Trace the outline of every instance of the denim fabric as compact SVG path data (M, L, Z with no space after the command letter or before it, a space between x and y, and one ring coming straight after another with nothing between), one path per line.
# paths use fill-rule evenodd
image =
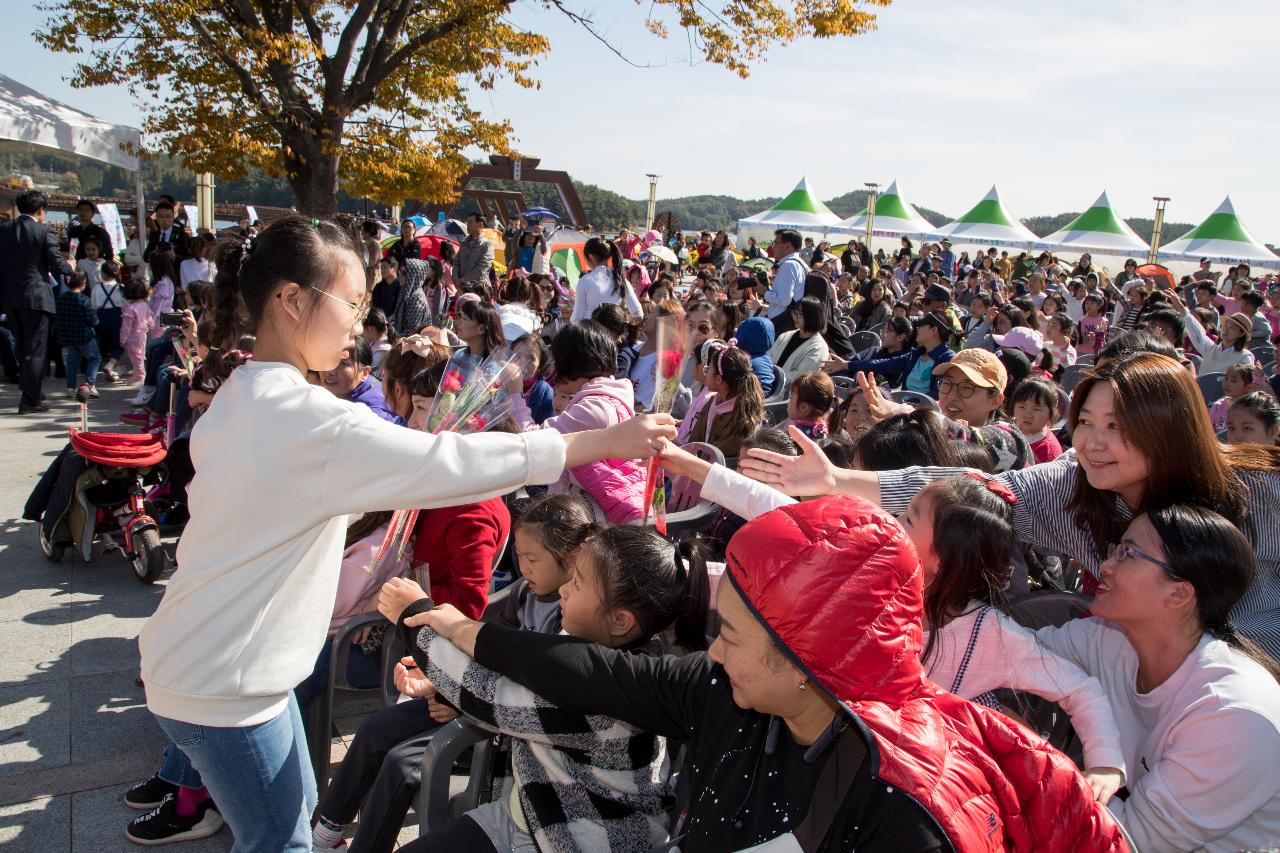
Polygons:
M200 774L196 771L183 751L171 741L166 744L164 751L164 763L158 774L161 779L172 784L191 789L198 789L204 786Z
M288 706L276 717L264 723L242 727L218 727L198 725L157 716L158 723L173 743L189 758L234 834L232 853L268 853L311 850L310 815L316 804L317 790L297 703L291 696Z
M66 368L66 387L70 390L76 389L78 385L77 378L80 374L80 368L83 359L85 384L95 385L101 361L100 351L96 340L92 339L78 346L64 346L64 360Z

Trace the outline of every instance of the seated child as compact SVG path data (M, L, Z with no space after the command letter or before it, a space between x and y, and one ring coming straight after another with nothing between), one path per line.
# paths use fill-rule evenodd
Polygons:
M1215 432L1220 433L1227 428L1228 413L1233 401L1252 391L1269 390L1261 376L1261 371L1255 370L1253 363L1247 364L1233 364L1225 369L1222 385L1224 395L1211 405L1209 411L1211 423Z
M748 355L730 343L711 341L705 350L704 369L706 387L716 395L699 410L688 435L687 441L709 443L719 448L726 458L740 455L742 442L759 428L764 414L764 396Z
M555 707L524 687L477 664L465 651L426 628L413 631L412 660L396 666L396 682L415 695L435 695L462 709L468 722L512 738L513 784L499 797L401 849L415 853L438 850L500 851L536 849L561 853L580 850L644 853L667 838L667 760L665 739L609 718L571 713ZM562 589L562 626L566 633L608 647L643 655L660 652L656 637L674 625L677 642L688 649L704 649L709 596L706 566L696 548L686 543L676 547L647 528L616 526L589 539L577 553L570 581ZM408 629L421 624L428 604L408 582L394 580L384 590L382 611ZM447 607L435 610L435 615L462 620Z
M1227 429L1228 443L1234 445L1248 443L1257 443L1267 445L1280 444L1280 403L1269 389L1265 391L1252 391L1239 397L1232 402L1227 417Z
M616 367L616 344L613 336L600 324L589 320L564 326L552 342L551 351L558 391L572 395L564 411L538 425L521 395L523 380L518 378L510 400L517 425L524 431L547 428L569 433L612 426L635 417L634 392L631 381L613 378ZM634 460L612 459L580 466L566 471L550 490L552 494L576 490L591 500L602 518L614 524L630 523L642 519L646 468Z
M421 757L436 727L457 717L455 710L423 695L366 716L318 806L313 835L314 848L323 852L341 845L343 829L360 813L361 819L351 847L372 853L390 853L418 788ZM525 630L557 634L561 627L559 589L570 579L573 552L597 529L586 506L571 495L550 496L530 504L514 524L514 543L522 574L505 601L485 612L485 620Z
M802 374L795 378L790 389L787 412L788 418L780 427L785 430L786 426L794 425L810 438L816 441L828 435L828 420L835 398L835 388L831 377L824 373L816 371Z
M1012 396L1015 425L1029 444L1036 463L1050 462L1062 455L1063 449L1051 426L1059 419L1059 397L1055 385L1042 379L1028 379L1019 384Z
M534 421L540 425L556 413L552 403L554 392L550 384L545 377L550 368L550 352L541 337L534 332L518 337L512 344L513 355L526 360L530 367L524 378L523 397Z

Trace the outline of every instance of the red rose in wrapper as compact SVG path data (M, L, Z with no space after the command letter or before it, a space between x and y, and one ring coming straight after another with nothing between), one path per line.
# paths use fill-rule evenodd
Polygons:
M475 432L482 432L486 430L487 426L486 420L478 414L473 414L467 421L467 426L470 431Z
M670 377L676 375L680 367L680 363L682 359L682 355L679 350L670 349L661 353L661 361L657 375L663 377Z
M441 381L440 390L444 393L455 393L462 389L463 383L463 377L460 372L453 370L444 374Z

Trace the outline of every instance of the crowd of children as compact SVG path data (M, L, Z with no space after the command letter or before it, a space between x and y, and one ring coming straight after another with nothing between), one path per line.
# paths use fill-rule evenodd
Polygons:
M1029 256L963 265L932 245L877 262L857 244L840 256L781 230L772 249L779 266L795 255L811 273L789 305L766 305L772 274L738 269L727 241L711 239L693 280L601 237L587 243L584 277L572 288L554 268L459 285L452 295L401 270L441 259L388 257L378 283L365 260L348 276L316 258L357 256L347 225L286 219L246 245L238 236L187 251L219 272L210 291L159 252L150 256L151 287L117 281L111 261L79 273L59 299L58 334L68 361L105 376L101 326L119 312L117 339L151 414L170 386L206 414L192 435L195 493L176 577L142 641L150 704L171 740L162 770L125 796L145 813L127 834L148 845L207 836L230 823L238 843L389 852L418 790L421 755L441 724L457 719L502 736L505 773L492 798L406 849L648 851L671 841L691 849L738 850L795 832L810 849L964 849L996 833L1015 849L1132 849L1240 849L1280 837L1280 779L1262 758L1280 746L1277 600L1280 406L1274 364L1280 285L1235 267L1224 282L1152 280ZM299 784L254 795L264 782L230 760L261 742L298 745L304 716L328 688L332 639L351 618L376 609L387 621L357 636L343 678L354 687L376 687L389 630L408 640L393 683L406 700L368 716L318 803L305 757L281 757L272 770ZM271 469L320 453L307 516L268 533L264 516L239 520L236 554L218 554L230 511L198 498L236 474L214 447L248 431L277 450ZM479 362L512 353L522 367L508 417L482 443L422 434L451 358ZM695 484L699 500L720 506L703 527L671 542L647 527L647 456L657 451L665 477ZM275 614L241 640L200 635L189 608L217 606ZM375 561L394 508L422 508L402 558ZM1043 729L1044 707L1065 711L1064 757L1021 723ZM186 668L196 651L230 670L198 688ZM256 601L230 603L235 573L253 567ZM1048 619L1041 610L1063 600L1107 618ZM400 327L412 288L439 305ZM678 449L689 442L714 446L725 465ZM228 730L195 745L188 734L203 725ZM180 353L190 346L200 367L185 376Z

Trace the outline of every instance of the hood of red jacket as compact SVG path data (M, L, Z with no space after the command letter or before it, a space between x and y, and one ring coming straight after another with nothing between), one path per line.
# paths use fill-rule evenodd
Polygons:
M867 501L845 495L781 507L750 522L733 537L726 552L727 569L737 590L800 667L841 702L879 701L898 706L921 689L925 676L920 660L923 601L921 563L907 534L891 515Z

